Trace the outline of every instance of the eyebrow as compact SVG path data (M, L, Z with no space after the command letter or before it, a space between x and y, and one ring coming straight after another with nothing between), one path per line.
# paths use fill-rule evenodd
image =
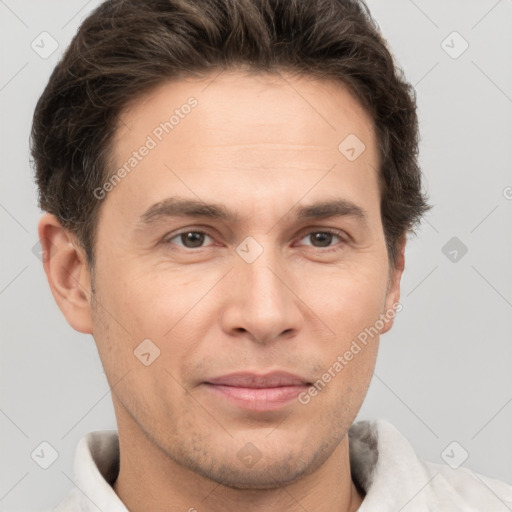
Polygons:
M167 218L176 217L197 217L223 221L235 224L240 220L239 214L235 211L228 210L224 205L216 203L207 203L197 200L174 197L169 197L151 206L141 215L137 224L138 228L142 229ZM324 219L339 216L345 216L357 218L365 227L368 223L368 217L365 209L346 199L334 199L315 203L307 206L297 205L291 211L299 220L307 220Z

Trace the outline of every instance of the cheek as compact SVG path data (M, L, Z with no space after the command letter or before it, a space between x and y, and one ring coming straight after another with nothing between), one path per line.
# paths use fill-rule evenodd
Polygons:
M103 276L103 296L107 307L121 319L128 331L139 334L144 330L146 335L162 336L193 304L196 296L201 287L196 275L195 281L186 278L186 273L182 271L169 269L148 271L141 266L125 264L124 268L118 267L115 271Z
M150 372L137 361L134 354L144 340L151 340L158 357L150 368L166 368L180 381L200 349L201 343L217 318L215 307L207 293L219 279L216 275L207 274L200 278L194 273L168 269L144 273L142 269L119 271L117 276L110 275L103 285L104 292L103 297L105 308L113 314L104 320L109 324L109 335L102 338L102 343L109 346L109 363L118 375L122 366L126 372L130 368L136 370L140 385L144 380L148 384L156 378L154 372ZM163 374L168 379L170 375Z
M309 276L304 282L300 294L301 298L336 335L343 342L352 337L357 335L360 331L374 324L382 311L385 303L387 276L383 267L378 265L372 267L368 265L352 265L343 268L339 268Z

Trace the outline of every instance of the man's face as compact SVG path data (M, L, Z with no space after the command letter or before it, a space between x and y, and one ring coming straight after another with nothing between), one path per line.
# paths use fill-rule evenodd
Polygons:
M396 288L388 285L389 274L377 179L378 157L371 120L348 91L338 84L293 78L225 72L208 80L184 80L162 85L123 113L113 146L116 168L131 169L103 199L96 246L95 300L91 301L93 332L113 395L120 432L135 424L168 458L209 478L234 487L261 488L291 481L320 467L343 440L362 403L373 372L379 336L369 337L366 345L337 371L332 370L360 333L369 328L398 300ZM321 379L326 384L314 397L301 387L302 396L282 401L233 400L206 382L234 372L266 373L286 370L313 384ZM171 198L221 206L229 215L223 218L205 215L167 215L150 207ZM364 216L357 215L356 208L327 218L298 216L299 209L330 201L343 201L357 206ZM165 124L178 108L173 128ZM348 147L337 148L349 134ZM331 368L330 383L321 377ZM246 455L261 459L252 466Z

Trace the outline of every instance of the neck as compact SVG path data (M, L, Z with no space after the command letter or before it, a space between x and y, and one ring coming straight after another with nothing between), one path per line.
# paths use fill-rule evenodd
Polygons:
M237 512L242 509L251 512L275 512L285 510L292 512L308 510L321 510L327 512L355 512L364 499L351 480L348 444L348 436L344 437L329 458L313 472L285 486L265 489L243 489L228 487L188 469L173 460L148 438L122 406L116 408L121 456L119 475L113 487L120 499L131 512L165 512L182 510L192 512Z

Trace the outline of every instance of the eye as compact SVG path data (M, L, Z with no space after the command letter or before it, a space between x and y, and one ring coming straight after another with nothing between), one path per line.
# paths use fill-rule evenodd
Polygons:
M310 244L304 244L317 248L328 248L333 247L332 242L337 240L343 242L342 233L335 230L330 230L324 229L322 230L314 231L310 232L304 237L301 240L309 239L312 243Z
M187 249L199 249L205 247L206 238L213 242L213 238L205 231L188 229L163 240L163 243L175 245ZM300 241L309 239L310 244L304 244L316 248L323 248L328 250L322 252L328 252L336 249L336 242L344 242L343 233L336 230L326 229L311 231L301 238Z
M179 246L189 249L200 248L202 247L206 237L212 239L206 232L198 230L188 230L177 234L163 241L166 243L172 243ZM174 239L181 243L172 242Z

